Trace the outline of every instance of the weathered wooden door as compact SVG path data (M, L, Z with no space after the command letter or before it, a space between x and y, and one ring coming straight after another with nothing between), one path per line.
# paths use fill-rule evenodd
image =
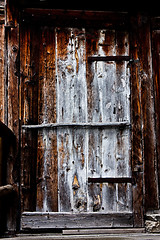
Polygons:
M129 53L129 35L126 29L116 27L111 23L102 22L102 17L99 13L101 23L94 21L87 22L87 16L83 17L83 21L62 21L58 22L56 18L48 23L27 22L24 17L20 33L20 47L21 79L20 90L21 94L22 144L22 171L21 175L22 183L22 229L55 228L129 227L133 226L132 209L132 197L130 127L130 76Z

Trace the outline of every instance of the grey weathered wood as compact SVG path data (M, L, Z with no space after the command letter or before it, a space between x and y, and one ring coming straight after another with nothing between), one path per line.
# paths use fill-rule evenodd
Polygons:
M104 227L132 226L132 220L126 215L132 211L132 193L130 157L130 75L127 61L129 61L129 54L128 33L115 30L99 29L95 29L89 30L84 28L66 27L41 27L42 31L39 46L40 50L38 85L38 119L37 123L25 122L22 128L31 132L38 133L37 143L37 206L36 210L45 214L35 213L31 214L27 213L22 216L22 224L24 228L47 228ZM124 178L126 179L110 182L90 182L87 178L100 178L105 179ZM51 170L57 166L57 170L58 176ZM51 190L52 188L57 190L51 192ZM56 183L55 178L59 180ZM49 212L47 215L43 212ZM52 205L58 206L53 208Z
M64 235L77 235L94 234L116 234L137 233L145 233L145 228L124 228L120 229L77 229L67 230L63 230L62 233Z
M81 122L83 123L53 123L33 125L22 125L22 128L27 129L27 128L30 129L35 129L46 128L50 128L67 127L97 127L105 128L110 127L129 127L130 125L131 124L127 121L123 121L125 122L107 122L85 123Z
M133 227L133 222L132 213L109 213L105 214L99 213L83 213L79 214L65 213L47 213L29 212L24 212L22 215L21 230L38 229L51 229L56 228L60 229L71 228L71 229L78 228L105 228L124 227Z

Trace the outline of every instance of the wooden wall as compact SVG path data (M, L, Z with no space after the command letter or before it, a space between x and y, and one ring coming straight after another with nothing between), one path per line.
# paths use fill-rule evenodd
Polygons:
M132 145L132 167L133 189L133 199L135 226L143 226L144 221L143 214L150 209L159 209L159 193L160 171L160 134L159 87L159 53L160 37L159 33L160 25L158 19L151 17L147 14L141 14L137 13L134 15L129 15L130 37L131 71L131 97ZM19 23L17 20L18 10L12 1L6 1L6 10L5 23L3 10L4 2L0 0L0 120L4 122L14 133L17 139L15 148L17 153L16 157L10 157L10 161L8 161L7 182L18 186L20 182L19 178L21 137L21 95L19 87L20 76L19 49ZM8 230L13 230L17 229L17 221L19 225L19 220L16 215L15 211L11 210L8 216ZM19 209L17 204L15 210Z

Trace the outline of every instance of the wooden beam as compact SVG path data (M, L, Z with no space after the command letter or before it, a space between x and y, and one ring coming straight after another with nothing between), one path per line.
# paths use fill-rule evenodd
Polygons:
M107 177L108 178L88 178L88 182L91 183L132 183L132 178L128 177L111 178Z
M64 235L78 235L95 234L118 234L135 233L145 233L145 228L123 228L121 229L75 229L63 230L62 233Z
M105 127L103 128L110 127L121 127L119 128L124 127L122 128L127 127L131 126L129 125L131 124L127 121L123 121L125 122L107 122L103 123L99 122L95 123L82 123L84 122L80 123L51 123L47 124L31 125L22 125L22 128L25 129L34 129L49 128L66 127Z
M60 213L46 212L48 213L42 212L24 212L22 215L21 229L23 230L50 229L64 229L68 228L72 229L77 228L107 228L124 227L128 228L133 227L133 218L132 213L128 212L122 213L123 212L117 213L118 212L110 213L83 213L79 214L67 213Z

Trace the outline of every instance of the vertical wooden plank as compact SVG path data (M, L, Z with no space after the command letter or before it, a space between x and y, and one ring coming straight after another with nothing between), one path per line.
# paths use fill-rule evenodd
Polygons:
M151 59L151 46L150 23L148 16L137 15L131 17L131 51L132 57L135 61L133 63L131 67L131 84L132 96L131 100L132 110L132 144L132 154L132 166L133 170L132 174L135 181L133 188L133 198L134 220L134 226L143 226L144 222L143 215L143 207L145 203L145 210L152 208L158 208L159 204L158 195L157 176L156 161L155 148L156 150L155 138L155 134L154 130L155 128L154 115L153 92L152 66ZM145 202L143 198L143 191L145 194ZM143 169L144 171L144 179L143 176ZM144 33L146 37L144 38Z
M17 28L13 28L9 30L8 31L8 41L7 39L8 45L8 92L8 127L14 132L18 139L19 135L19 112L18 108L19 104L19 92L18 88L19 84L19 29L17 25Z
M71 198L72 194L72 181L74 181L74 176L72 176L72 172L71 170L74 166L75 160L74 162L72 150L73 146L72 135L71 129L65 128L67 129L59 129L57 132L57 139L58 159L58 182L59 196L58 198L59 202L59 206L58 211L61 212L70 212L72 208ZM80 188L78 182L77 177L77 175L74 183L76 189Z
M151 42L150 23L148 16L139 16L139 43L144 46L139 48L140 59L140 63L141 69L139 75L141 82L141 95L142 107L143 129L144 153L144 169L145 191L145 206L146 210L153 208L159 208L159 196L158 185L157 170L156 147L155 129L154 100L153 88L152 67ZM145 33L145 39L143 38Z
M57 144L56 131L43 129L38 132L38 144L37 167L37 176L38 180L37 187L37 211L58 211L58 193L57 160ZM57 96L56 91L55 61L55 29L52 27L41 27L41 32L39 54L40 57L39 62L39 79L38 110L38 123L51 123L56 122L56 100Z
M38 65L37 63L39 59L39 41L38 43L39 35L35 29L35 25L29 26L24 21L21 26L20 37L20 63L21 61L20 72L21 74L19 90L20 97L19 104L20 110L19 117L21 120L21 124L37 124L38 114L38 109L37 105L38 101ZM21 189L22 197L21 202L23 211L36 211L36 170L37 148L37 132L35 131L33 132L29 130L22 130L21 135L21 145L22 149L21 154L22 158L21 163Z
M16 142L14 148L10 151L10 155L7 158L11 160L7 162L7 174L6 181L7 183L19 186L19 154L18 156L19 150L19 26L17 22L18 12L15 6L12 1L7 0L5 3L5 26L9 27L5 29L6 45L6 67L5 71L6 93L6 112L5 121L8 126L14 133L16 137ZM17 227L18 212L19 204L18 197L18 193L14 196L10 202L10 206L7 210L7 231L15 231Z
M153 31L152 32L152 56L153 74L154 85L155 103L155 116L156 124L155 129L156 127L156 137L157 153L157 157L158 175L159 180L158 178L159 185L160 183L160 111L159 106L160 96L159 92L160 80L160 43L160 32L159 30L155 30ZM159 191L160 189L160 185L159 186Z
M62 129L58 131L58 146L59 168L59 212L83 212L87 210L87 196L86 173L87 155L87 144L86 130L78 129L71 129L67 128L62 130Z
M36 161L37 151L36 147L37 143L37 134L36 132L32 132L29 130L22 130L22 144L21 142L22 147L22 151L21 155L22 159L21 168L22 168L21 173L21 201L22 211L35 211L36 209Z
M132 210L132 184L128 183L124 183L120 184L117 184L117 192L118 190L117 198L117 205L118 209L117 210L121 212L125 212L127 211L132 212L133 208Z
M57 135L56 130L54 130L46 131L48 130L38 131L38 140L37 161L37 201L36 210L39 211L57 212L58 210L58 186L57 179L58 181L57 172Z
M86 76L86 67L85 60L86 62L85 49L85 29L69 28L56 28L56 55L57 77L57 122L87 122L87 111ZM86 211L87 205L86 167L87 159L87 132L83 129L72 129L66 128L57 130L58 139L59 179L59 211L63 212L66 211L79 212Z
M56 86L55 65L55 31L54 27L44 27L38 26L40 32L40 36L39 41L40 41L39 56L40 56L39 61L39 94L38 99L39 97L38 116L38 120L39 124L44 123L51 123L56 122Z
M135 17L131 17L130 48L130 53L132 57L135 61L131 66L131 93L132 91L131 98L131 108L132 130L132 176L135 181L133 185L133 206L134 226L137 227L142 227L144 223L143 220L143 203L144 205L143 198L143 189L142 185L143 175L142 171L143 171L142 145L142 120L141 99L140 95L141 91L141 85L138 74L139 70L139 62L136 60L139 60L138 51L138 47L137 32L138 28L137 23L137 18ZM141 173L139 172L137 171L141 171Z
M86 95L86 71L85 62L86 58L85 53L85 29L67 28L57 28L56 31L57 47L56 45L57 51L57 57L56 55L57 63L57 89L58 93L57 106L58 110L57 117L58 122L87 122L86 106L87 102Z
M0 24L0 119L3 123L5 120L5 91L4 74L4 48L5 50L4 42L5 38L4 40L4 25Z

